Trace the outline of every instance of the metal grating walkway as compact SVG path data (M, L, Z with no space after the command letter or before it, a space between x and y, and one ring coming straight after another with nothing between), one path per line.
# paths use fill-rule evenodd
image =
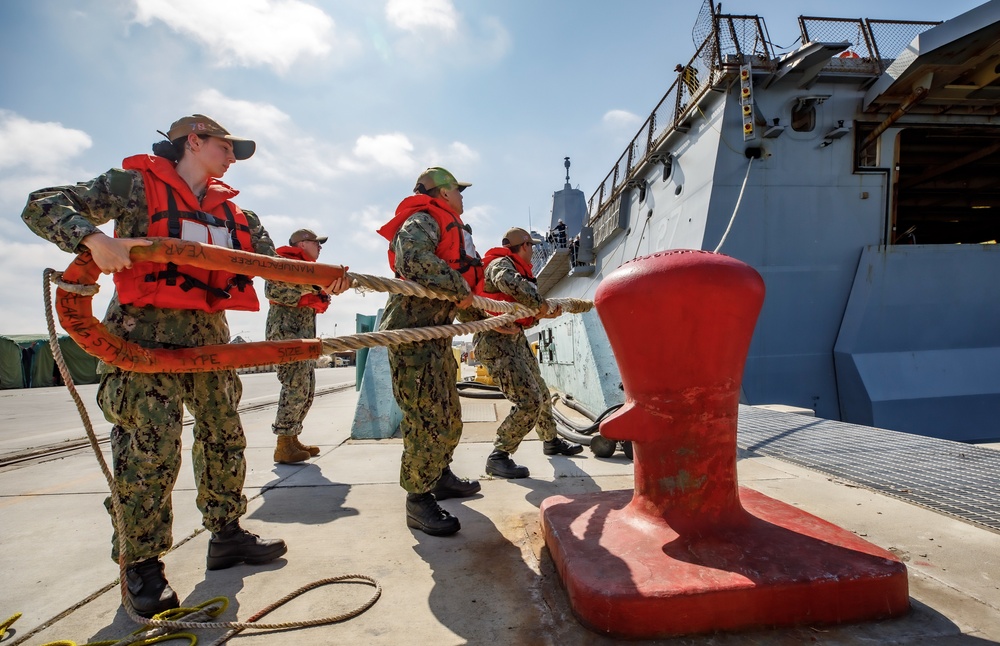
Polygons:
M1000 532L1000 451L952 441L762 409L740 405L737 443L740 448L752 453L776 458L843 479L874 490L995 531Z

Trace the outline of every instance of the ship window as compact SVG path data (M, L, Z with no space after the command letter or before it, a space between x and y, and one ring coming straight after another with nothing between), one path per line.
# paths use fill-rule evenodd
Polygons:
M1000 241L1000 177L997 172L1000 162L1000 127L959 127L953 126L936 128L908 128L900 132L897 145L898 155L895 166L898 170L894 182L894 205L888 240L894 244L970 244Z
M814 130L816 126L816 111L815 104L810 101L805 102L798 102L792 107L791 114L791 126L794 131L801 132L810 132Z
M873 141L864 148L860 148L863 141L875 130L876 124L870 123L858 123L855 131L856 135L857 165L860 168L869 168L876 167L878 163L878 140Z

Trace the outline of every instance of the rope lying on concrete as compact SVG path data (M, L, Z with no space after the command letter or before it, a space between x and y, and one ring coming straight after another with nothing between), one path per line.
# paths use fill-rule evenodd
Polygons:
M485 312L504 312L499 316L462 324L367 333L331 339L307 339L204 346L199 348L159 349L144 348L112 334L93 316L92 301L100 271L88 252L79 255L65 271L57 275L56 309L61 325L83 349L108 364L128 371L182 373L244 368L261 365L275 365L313 359L333 352L424 341L483 331L507 325L515 320L538 313L517 303L504 302L475 296L471 305ZM346 272L342 266L278 258L169 238L151 238L152 246L131 248L132 259L185 264L210 269L241 270L267 279L299 284L326 285L346 275L355 288L444 300L459 300L456 296L436 291L410 281ZM594 303L581 299L548 299L549 308L560 307L569 314L590 311Z

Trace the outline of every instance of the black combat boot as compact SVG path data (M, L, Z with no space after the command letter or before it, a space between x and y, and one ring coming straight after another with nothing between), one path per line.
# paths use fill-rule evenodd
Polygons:
M459 521L447 511L440 507L431 493L416 494L408 493L406 501L406 508L407 526L415 529L419 529L425 533L435 536L445 536L453 534L459 531L461 527Z
M179 606L178 597L167 581L164 576L164 564L157 558L150 558L127 566L125 574L128 601L137 614L146 618L150 618L156 614Z
M242 562L250 564L261 564L269 562L281 556L286 553L287 547L282 539L262 539L258 536L240 527L238 520L230 521L219 533L213 533L209 543L207 561L207 570L214 570L227 568Z
M485 470L487 474L509 479L517 479L524 478L529 476L529 471L527 467L517 465L510 457L509 453L495 449L488 457Z
M559 437L543 442L543 453L546 455L556 455L558 454L568 456L579 454L583 451L583 446L579 444L569 442Z
M444 500L450 498L463 498L471 496L477 493L481 490L481 486L478 480L470 480L458 478L451 470L450 467L446 467L434 488L431 492L437 500Z

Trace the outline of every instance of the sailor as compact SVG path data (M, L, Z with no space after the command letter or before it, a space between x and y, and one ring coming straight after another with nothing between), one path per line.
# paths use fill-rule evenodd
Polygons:
M581 445L569 442L557 436L548 387L541 375L538 363L531 351L523 330L536 324L539 318L554 318L562 313L558 306L552 309L538 293L531 263L533 240L525 229L512 228L504 235L502 246L488 250L484 256L485 276L479 291L482 296L496 300L516 302L538 311L537 316L518 320L508 327L477 333L473 339L477 358L485 365L505 396L513 405L508 415L498 427L493 450L486 462L486 473L504 478L523 478L529 475L528 467L517 465L510 457L518 448L523 438L534 428L543 442L544 455L576 455L584 449Z
M566 248L567 238L566 224L563 219L559 219L557 224L554 228L555 237L555 241L558 247L562 248Z
M153 145L154 155L135 155L95 179L74 185L42 189L31 194L21 217L34 232L72 254L89 251L103 273L113 273L116 290L103 321L111 333L148 348L178 348L227 343L230 337L225 309L258 310L257 298L249 276L130 260L130 248L152 244L144 236L168 236L274 255L274 245L256 215L231 202L238 192L219 180L235 161L249 158L255 152L255 142L234 137L213 119L196 113L173 122L164 140ZM195 418L191 452L203 525L212 533L208 546L207 569L226 568L241 562L260 564L275 560L287 551L281 539L263 539L239 526L247 504L243 491L246 441L237 408L243 388L234 370L197 373L136 373L103 366L97 401L112 427L111 442L114 475L124 517L113 538L112 558L118 561L120 547L124 552L127 599L137 613L146 617L178 606L178 597L166 580L160 556L172 546L171 495L181 463L182 419L185 405ZM114 238L106 235L96 227L114 220Z
M281 387L275 421L271 428L277 437L273 461L285 464L299 463L320 454L320 447L301 444L299 437L303 429L303 422L313 402L315 394L315 359L278 365L276 371ZM316 338L316 316L327 311L330 303L330 294L341 294L350 287L350 279L344 276L327 286L296 284L273 281L265 281L265 295L269 302L266 332L267 341ZM276 251L279 256L291 259L313 262L317 260L328 237L320 236L308 229L300 229L291 234L288 246L279 247Z
M404 415L400 427L404 439L399 482L406 492L406 521L408 526L436 536L450 535L460 530L460 521L438 505L438 499L472 496L481 489L479 482L458 478L449 465L462 433L461 407L456 382L457 366L449 338L390 346L388 352L394 395ZM474 286L482 279L482 264L473 242L470 227L461 220L464 209L462 192L471 184L459 181L443 167L430 167L419 176L412 196L405 198L398 206L394 217L377 231L389 241L389 265L395 275L455 297L457 301L451 301L393 294L388 297L379 330L389 330L450 324L458 312L471 306Z
M700 86L700 82L698 78L698 69L689 65L683 66L679 64L675 66L674 71L681 75L681 79L690 97L696 94Z

